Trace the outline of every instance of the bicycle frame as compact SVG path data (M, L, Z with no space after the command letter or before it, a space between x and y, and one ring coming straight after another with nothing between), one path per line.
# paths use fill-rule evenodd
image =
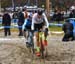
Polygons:
M39 36L40 48L41 57L44 59L45 55L44 57L44 52L46 49L45 48L44 39L46 39L45 33L42 31L37 33L39 34Z

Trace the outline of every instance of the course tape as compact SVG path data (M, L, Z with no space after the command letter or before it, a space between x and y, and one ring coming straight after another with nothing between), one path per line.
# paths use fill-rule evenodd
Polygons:
M0 29L5 28L22 28L22 26L0 26Z
M59 24L49 23L49 26L58 26L62 27L63 24Z
M22 28L22 26L17 26L19 25L15 26L16 25L12 26L0 26L0 29L5 28ZM58 26L62 27L63 24L56 24L50 23L49 26Z

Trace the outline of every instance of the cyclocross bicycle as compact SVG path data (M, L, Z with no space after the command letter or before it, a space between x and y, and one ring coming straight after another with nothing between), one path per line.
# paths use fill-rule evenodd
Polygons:
M39 43L40 50L40 54L41 58L43 58L44 60L44 58L47 54L47 40L48 30L42 31L44 30L39 30L41 31L38 31ZM39 49L38 50L39 52Z

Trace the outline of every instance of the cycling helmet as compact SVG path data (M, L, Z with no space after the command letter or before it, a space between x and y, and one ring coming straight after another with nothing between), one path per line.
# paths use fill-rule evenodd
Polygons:
M42 15L43 13L44 12L40 9L38 9L37 13L39 14L37 15Z

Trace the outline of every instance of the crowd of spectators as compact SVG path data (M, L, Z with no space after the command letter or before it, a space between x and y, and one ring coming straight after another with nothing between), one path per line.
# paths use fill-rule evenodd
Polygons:
M37 11L32 11L29 13L26 8L22 9L17 9L19 10L12 13L14 14L10 15L9 12L5 12L2 16L2 24L4 27L4 36L8 36L9 35L10 37L11 33L11 29L10 31L11 27L12 29L11 24L13 23L18 25L18 36L23 36L22 30L22 26L25 20L28 16L28 15L32 15Z
M18 32L19 30L18 36L23 36L22 30L22 26L25 20L28 16L29 14L26 8L22 9L24 10L20 9L16 12L13 13L12 18L11 17L9 13L7 12L4 13L2 19L2 24L4 27L4 34L5 36L10 35L11 35L11 31L10 30L12 21L11 23L11 20L14 19L13 22L16 23L17 22L18 28ZM74 26L75 24L71 23L70 20L65 20L65 22L62 27L62 29L64 32L65 33L63 38L62 41L65 41L68 40L71 36L73 41L75 38L74 34L73 33L75 33L75 32L73 32L74 28ZM75 18L75 9L73 9L72 11L71 9L69 16L68 17L64 17L64 13L60 13L62 12L59 10L55 10L51 20L56 21L58 24L62 21L64 21L64 19ZM33 12L35 11L31 11L30 14L32 15L37 11ZM70 28L70 32L69 30ZM19 20L17 20L17 19L18 19ZM75 22L75 21L74 20L74 22ZM67 27L68 27L68 28L67 29ZM65 32L65 30L66 30L66 31ZM68 32L67 33L67 31L68 31ZM69 35L70 35L70 36L69 37Z

